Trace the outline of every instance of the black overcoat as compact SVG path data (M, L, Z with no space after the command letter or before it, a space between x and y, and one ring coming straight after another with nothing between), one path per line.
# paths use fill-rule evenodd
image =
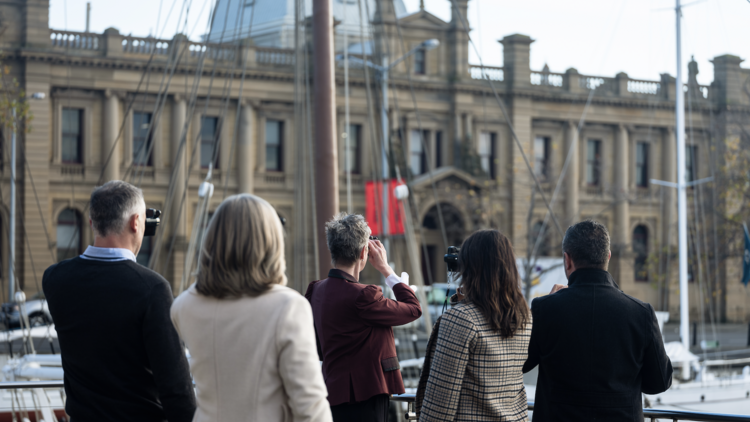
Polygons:
M673 369L665 350L653 307L622 292L606 270L586 268L574 271L569 278L569 287L554 294L534 299L531 307L534 320L527 361L523 369L525 373L539 365L539 370L535 396L534 422L557 421L642 421L642 393L651 394L661 393L670 387Z

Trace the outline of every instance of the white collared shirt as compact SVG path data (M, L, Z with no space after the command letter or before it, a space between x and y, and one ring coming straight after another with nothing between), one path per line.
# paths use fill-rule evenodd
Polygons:
M121 248L103 248L92 246L88 246L85 252L79 256L83 259L114 262L119 261L130 260L136 262L136 257L131 250Z

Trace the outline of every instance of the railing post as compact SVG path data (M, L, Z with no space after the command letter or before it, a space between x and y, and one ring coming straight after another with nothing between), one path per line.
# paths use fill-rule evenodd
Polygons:
M237 58L238 60L238 64L247 68L252 68L256 67L256 50L254 44L251 39L247 39L240 41L240 53Z
M570 68L565 71L563 86L564 84L564 89L570 92L581 92L583 91L580 86L580 76L576 68Z
M183 34L176 34L170 42L170 47L169 54L171 55L171 59L175 60L182 55L181 61L186 62L189 60L189 52L182 53L182 49L189 49L189 41L187 37Z
M675 82L675 78L670 75L666 73L660 75L662 94L663 98L668 100L672 100L672 101L676 100Z
M629 96L628 88L628 84L629 78L626 72L621 72L616 75L617 93L618 96Z
M109 27L105 30L103 38L104 38L105 49L104 53L106 57L118 57L123 56L123 47L122 45L123 37L116 28Z

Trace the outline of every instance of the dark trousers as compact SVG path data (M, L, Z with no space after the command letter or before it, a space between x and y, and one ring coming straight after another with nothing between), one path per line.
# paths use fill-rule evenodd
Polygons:
M341 405L331 406L332 417L334 422L388 422L388 415L390 396L385 394L373 396L369 399L362 402L339 404Z

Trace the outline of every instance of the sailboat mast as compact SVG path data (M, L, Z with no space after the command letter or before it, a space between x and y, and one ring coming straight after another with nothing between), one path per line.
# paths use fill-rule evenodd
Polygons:
M327 247L325 232L325 223L339 211L339 198L338 165L336 145L336 130L334 68L333 27L332 0L313 0L314 84L314 137L315 143L314 160L316 207L316 225L318 244L319 273L317 277L326 278L330 265L330 254Z
M680 337L685 350L689 350L690 345L689 330L689 302L688 289L687 236L686 190L685 141L685 117L684 94L682 78L681 45L681 7L680 0L676 0L676 58L677 62L676 73L676 125L677 155L678 215L679 268L680 310ZM690 368L687 362L683 362L682 371L682 379L688 379L690 374Z

